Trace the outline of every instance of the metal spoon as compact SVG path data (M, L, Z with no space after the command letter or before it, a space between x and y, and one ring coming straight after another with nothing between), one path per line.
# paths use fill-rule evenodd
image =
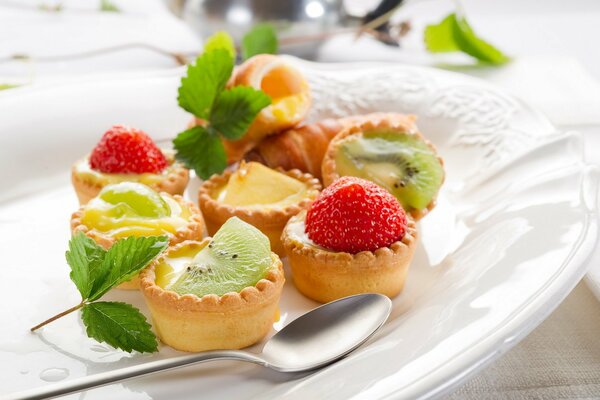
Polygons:
M29 399L45 399L60 396L141 376L212 360L239 360L258 364L282 372L296 372L313 370L332 363L351 352L363 343L378 330L388 318L391 310L391 302L386 296L375 294L362 294L344 298L321 306L305 314L288 324L265 344L262 353L258 354L235 350L212 351L155 361L72 380L61 384L52 385L9 395L6 399L20 400Z

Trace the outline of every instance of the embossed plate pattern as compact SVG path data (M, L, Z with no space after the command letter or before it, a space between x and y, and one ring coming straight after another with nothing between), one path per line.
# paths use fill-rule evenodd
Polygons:
M420 129L432 140L446 161L447 179L436 209L420 223L421 241L403 293L394 300L394 312L385 327L366 345L338 363L309 375L285 375L234 362L208 364L119 384L87 392L85 399L248 398L306 399L311 398L428 398L443 395L521 339L553 310L585 273L585 263L597 241L597 171L583 164L580 135L558 133L542 116L508 95L480 81L444 71L387 64L347 64L317 65L289 58L306 72L313 87L314 103L309 119L376 111L395 111L417 113ZM176 107L175 97L181 70L142 77L124 76L93 82L15 90L0 95L0 159L4 185L0 197L1 242L3 247L3 278L0 282L0 308L4 326L0 333L0 395L61 380L144 362L148 359L177 356L177 352L163 346L158 355L129 355L86 339L80 321L73 315L46 327L36 336L26 330L36 322L76 303L79 297L69 279L63 256L69 234L68 218L77 205L67 175L71 163L91 148L108 125L123 123L140 127L158 139L168 139L184 127L190 117ZM281 320L274 325L275 330L316 304L302 297L288 281L281 304ZM108 297L131 302L147 312L138 293L114 292Z

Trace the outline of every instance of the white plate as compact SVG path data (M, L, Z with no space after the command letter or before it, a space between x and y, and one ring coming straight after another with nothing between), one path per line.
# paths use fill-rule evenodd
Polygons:
M443 71L388 64L317 65L290 59L304 69L313 84L314 106L310 119L378 110L417 113L422 131L435 143L446 162L447 178L436 209L420 223L421 240L403 293L394 300L394 312L385 327L366 345L338 363L308 375L284 375L236 362L218 362L131 381L88 392L85 399L252 398L302 399L321 398L430 398L447 392L518 342L554 309L585 273L585 263L598 239L596 200L598 172L582 163L581 138L575 134L558 134L542 116L513 98L477 80ZM30 326L78 302L78 294L69 279L64 253L69 235L68 220L78 205L67 178L70 164L90 149L109 125L122 122L144 129L158 139L167 139L185 126L189 117L176 107L179 71L151 77L86 81L73 85L14 90L0 95L0 144L3 190L0 196L1 237L3 266L0 284L0 308L3 318L0 333L0 395L47 384L49 380L69 379L178 354L164 346L157 355L129 355L87 339L76 314L49 325L37 334L27 332ZM316 304L299 295L288 279L281 304L282 317L275 330ZM130 302L147 311L138 293L116 291L107 297Z

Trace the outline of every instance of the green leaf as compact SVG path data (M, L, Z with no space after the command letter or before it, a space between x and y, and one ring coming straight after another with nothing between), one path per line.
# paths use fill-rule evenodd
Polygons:
M130 352L134 350L142 353L147 352L153 352L157 351L158 345L156 338L144 316L138 309L128 304L120 302L95 302L84 306L82 310L82 319L85 326L88 337L92 338L100 342L104 342L115 348Z
M456 28L456 19L455 14L450 14L437 25L428 25L425 29L424 38L427 49L431 52L452 52L461 50L458 46L454 38L454 31Z
M116 241L106 253L101 265L94 272L95 278L88 297L89 301L97 300L109 290L123 282L129 280L145 267L168 246L168 238L165 236L152 236L150 237L130 237Z
M276 54L278 50L278 39L275 30L271 24L260 24L255 26L242 38L242 55L244 60L258 54Z
M176 159L185 164L187 168L192 168L201 179L207 179L214 174L221 173L227 166L225 150L221 141L217 133L201 126L196 126L178 134L179 135L172 141L177 152Z
M100 11L107 12L120 12L120 10L115 4L108 0L101 0L100 3Z
M70 277L79 291L83 300L89 296L93 283L95 273L105 257L106 251L92 239L88 237L82 232L79 232L69 240L69 249L65 255L67 262L71 268Z
M236 51L234 43L232 38L227 32L221 31L212 35L205 41L204 46L204 52L209 52L217 49L221 49L226 50L230 54L231 58L235 60L236 56Z
M178 101L180 106L187 111L202 119L208 119L213 105L219 94L225 86L233 70L234 61L227 50L223 49L215 49L204 53L199 57L194 65L188 66L187 75L182 78L178 93Z
M426 26L424 38L427 49L432 52L440 52L461 51L475 58L480 61L496 65L500 65L510 61L510 58L492 45L477 36L464 17L452 13L443 20L439 24Z
M271 100L269 96L262 91L246 86L236 86L231 89L223 91L216 102L209 120L212 127L228 139L233 140L241 138L246 132L253 121L261 110L271 104Z

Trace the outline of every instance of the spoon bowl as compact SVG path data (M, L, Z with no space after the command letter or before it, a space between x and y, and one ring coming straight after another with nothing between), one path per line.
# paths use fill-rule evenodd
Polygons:
M232 350L210 351L144 363L129 367L97 374L31 390L7 395L6 399L18 400L45 399L61 396L150 374L214 360L237 360L255 363L282 372L297 372L313 370L335 362L361 345L381 327L390 315L392 303L388 297L377 294L360 294L331 302L316 308L289 323L266 343L261 354L254 354L246 351Z
M265 345L260 356L266 362L268 367L283 372L291 372L306 371L324 366L342 357L355 349L367 340L387 319L391 311L392 302L385 296L374 294L364 294L347 297L321 306L303 315L291 322L269 340Z

